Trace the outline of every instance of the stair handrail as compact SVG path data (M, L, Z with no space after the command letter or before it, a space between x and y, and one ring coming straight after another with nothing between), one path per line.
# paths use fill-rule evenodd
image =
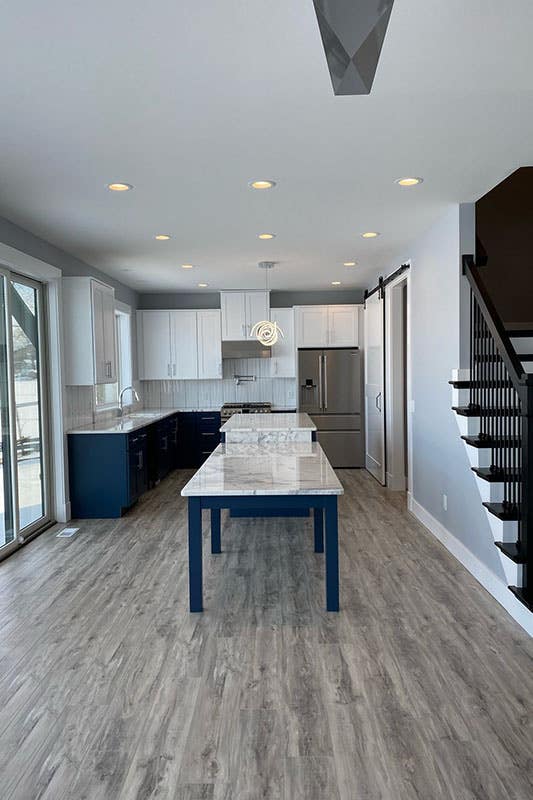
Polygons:
M480 276L480 265L476 264L474 255L468 254L463 256L463 271L467 279L495 343L508 371L510 379L519 393L526 387L533 386L533 375L524 372L521 362L512 345L510 337Z

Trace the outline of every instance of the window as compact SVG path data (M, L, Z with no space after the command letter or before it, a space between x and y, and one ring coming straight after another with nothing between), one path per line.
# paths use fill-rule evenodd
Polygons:
M96 387L96 402L97 410L105 410L118 407L120 391L125 388L132 385L132 350L131 327L131 309L123 304L117 304L115 312L115 329L117 376L117 382L108 384L101 384ZM132 401L129 396L125 398L127 403Z

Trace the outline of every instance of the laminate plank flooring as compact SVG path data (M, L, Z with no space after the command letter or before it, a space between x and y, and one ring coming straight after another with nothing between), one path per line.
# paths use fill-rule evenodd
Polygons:
M175 472L121 520L81 521L79 534L69 541L47 532L0 565L0 795L3 800L419 800L525 800L533 797L532 747L533 649L531 640L443 547L406 512L404 496L386 492L365 471L339 470L346 492L340 500L341 613L329 615L324 609L323 556L314 553L311 519L223 520L223 554L211 557L205 516L205 613L191 616L188 611L186 503L178 494L191 472Z

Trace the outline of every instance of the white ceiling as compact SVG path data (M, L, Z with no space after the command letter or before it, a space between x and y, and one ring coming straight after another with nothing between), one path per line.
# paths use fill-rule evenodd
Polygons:
M2 5L0 36L0 214L142 291L191 291L203 280L213 289L261 287L264 275L254 267L262 259L280 262L271 279L275 289L329 289L333 279L348 287L366 287L378 271L390 268L449 203L473 201L518 166L533 163L533 3L529 0L396 0L371 96L334 97L311 0L153 0L149 4L127 0L22 0ZM392 182L400 175L423 175L424 185L402 190ZM251 178L278 180L276 189L257 193L246 186ZM104 188L113 179L134 183L133 192L115 195ZM358 234L369 229L383 232L379 239L365 242ZM175 239L162 244L151 237L157 232L171 232ZM277 233L275 241L261 242L255 236L264 231ZM360 266L349 270L341 262L356 259ZM195 270L182 271L180 263L195 263Z

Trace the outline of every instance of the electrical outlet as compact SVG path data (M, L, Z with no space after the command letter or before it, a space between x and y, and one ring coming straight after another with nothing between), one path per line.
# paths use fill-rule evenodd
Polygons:
M446 494L442 494L442 506L444 511L446 512L448 509L448 499Z

